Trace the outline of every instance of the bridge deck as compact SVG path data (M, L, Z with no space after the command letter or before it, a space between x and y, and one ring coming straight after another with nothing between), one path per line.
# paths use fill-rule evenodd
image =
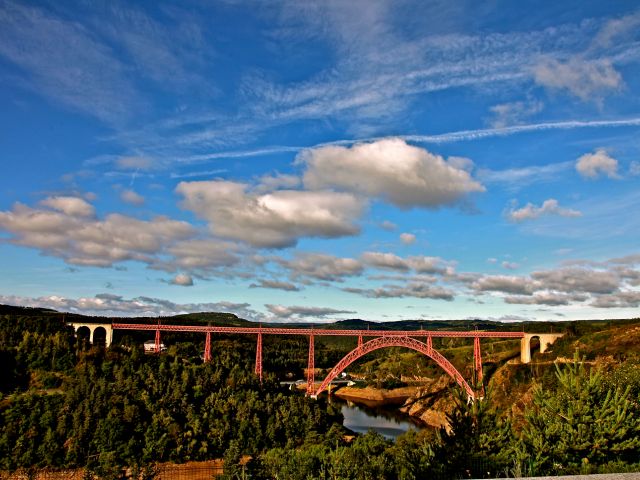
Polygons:
M400 330L396 331L378 330L364 330L360 329L342 330L306 328L253 327L234 327L212 326L135 324L113 323L111 328L121 330L140 330L174 332L237 334L287 335L318 336L352 336L373 337L396 336L424 337L441 338L453 337L472 338L476 337L485 338L521 338L525 337L525 332L487 331L449 331L427 330Z

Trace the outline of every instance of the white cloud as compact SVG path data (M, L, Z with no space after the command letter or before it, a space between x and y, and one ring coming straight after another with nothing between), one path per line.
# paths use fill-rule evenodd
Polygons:
M276 280L260 279L258 284L254 283L250 284L249 288L258 288L275 289L287 291L298 291L301 289L294 284L289 282L280 281Z
M242 318L253 320L262 319L262 315L250 308L250 304L246 303L219 302L213 303L193 303L181 304L162 299L141 296L128 299L118 295L104 293L90 297L70 298L54 295L35 298L15 296L0 295L0 303L32 307L49 308L61 311L79 313L89 315L112 316L149 316L153 317L174 315L187 313L206 312L222 312L233 313Z
M640 270L637 270L623 266L616 266L611 269L615 272L616 276L617 275L631 286L640 286Z
M129 189L124 189L120 195L120 199L125 202L137 206L142 206L145 202L144 197L134 191Z
M265 175L261 177L258 185L255 190L260 193L269 192L281 189L293 189L299 187L301 183L301 178L295 175L281 174L277 174L273 175Z
M364 252L361 256L363 262L371 267L390 270L401 271L408 271L410 267L407 261L395 254L384 252Z
M270 313L279 318L283 319L287 319L292 317L309 319L309 317L321 318L323 319L327 317L343 314L352 314L356 312L348 310L342 310L324 307L291 306L276 305L270 304L266 304L265 306Z
M439 257L421 256L411 256L406 259L409 267L418 273L445 274L452 274L454 269L455 262L446 261Z
M391 138L368 143L356 144L349 148L338 146L327 146L305 151L300 154L297 161L306 165L307 169L304 174L303 179L305 186L312 189L333 188L354 192L385 200L402 208L418 207L437 208L459 202L469 193L486 191L484 187L465 170L454 166L440 156L431 153L424 149L409 145L401 139Z
M408 271L412 270L418 273L432 273L443 274L452 269L451 262L447 262L441 258L437 257L421 256L411 256L404 258L392 253L384 252L364 252L361 256L362 263L374 268L397 271Z
M570 169L574 166L574 162L569 161L559 163L539 166L536 165L525 167L507 169L503 170L495 170L483 169L479 170L477 175L479 179L486 183L494 183L504 185L507 189L516 190L522 187L536 183L543 182L547 183L553 181L557 181L562 178L562 172Z
M597 46L606 48L612 45L613 40L630 32L637 32L638 28L640 25L640 12L636 12L619 18L608 20L606 23L601 29L594 40L594 44Z
M598 297L591 303L592 306L600 308L636 308L640 307L640 291L626 291Z
M580 268L570 267L544 271L532 272L531 277L538 282L546 289L554 290L564 292L582 292L598 294L607 294L615 291L619 288L620 281L617 275L611 272Z
M116 166L121 169L126 170L148 170L152 168L153 164L150 158L146 157L134 156L124 156L116 159Z
M509 270L514 270L519 268L520 266L521 265L515 262L503 261L501 264L502 268Z
M186 286L193 286L194 282L193 283L193 279L190 275L186 274L177 274L171 281L170 283L175 285Z
M536 219L544 215L556 215L570 218L579 217L583 214L576 210L560 207L559 203L554 199L549 199L544 201L540 207L538 207L530 203L519 209L512 208L506 213L507 219L513 222L520 222L528 220Z
M481 292L494 291L522 295L532 295L535 290L539 288L539 285L525 277L498 275L486 275L473 282L471 286L474 291Z
M71 217L91 217L95 215L95 210L93 206L83 199L77 197L57 196L49 197L40 202L41 205L61 212Z
M279 32L279 38L289 42L299 42L301 38L322 39L334 47L337 60L330 69L296 82L283 85L252 77L246 80L245 91L274 119L338 118L344 122L350 122L357 132L382 130L381 124L387 126L390 118L397 119L406 115L412 104L428 93L454 88L507 90L520 87L530 77L527 73L537 60L538 51L554 56L563 56L575 49L602 22L592 21L563 24L537 30L473 34L456 32L458 21L464 14L460 5L422 2L407 10L415 18L422 18L421 31L415 30L410 36L395 29L413 23L398 10L390 11L390 3L352 2L327 2L321 3L287 2L283 17L288 21ZM633 52L634 46L631 41L619 46L624 52Z
M590 61L575 57L564 63L552 58L548 58L536 65L533 72L535 81L545 87L558 90L565 90L584 101L600 100L605 93L618 90L622 85L622 77L614 68L609 60L600 60Z
M601 174L613 179L617 179L620 178L617 172L618 166L618 161L608 155L604 149L598 149L593 153L589 153L581 156L578 159L575 167L579 174L585 178L594 179L598 178Z
M494 118L491 119L491 126L494 128L502 128L521 123L523 119L539 113L543 108L543 103L538 101L516 101L518 102L505 103L492 106L489 110L494 114Z
M28 75L20 76L20 85L63 104L111 123L117 122L141 105L132 82L127 78L125 65L113 54L113 50L99 41L91 30L74 21L67 21L51 14L44 9L30 7L16 3L5 3L0 6L0 56L20 67Z
M50 206L52 210L28 207L17 202L11 211L0 211L0 229L10 234L12 243L38 249L45 254L61 258L68 263L78 265L107 267L121 261L136 260L149 264L156 261L158 255L177 242L194 235L194 228L187 223L159 216L149 220L140 220L118 214L109 214L102 220L89 215L93 213L92 207L82 200L63 197L52 197L41 202L43 206Z
M414 234L408 233L401 233L400 238L401 242L406 245L410 245L416 242L416 237Z
M454 299L454 293L452 290L439 286L421 282L410 282L405 285L400 286L396 285L390 285L382 287L366 289L354 288L343 288L344 291L364 296L370 298L400 298L407 297L437 299L451 301Z
M632 161L629 166L629 174L633 176L640 176L640 162L638 161Z
M589 120L585 121L575 120L551 122L545 122L510 126L499 128L490 128L456 131L433 135L398 135L394 137L410 142L430 144L444 144L473 141L496 137L506 137L531 132L541 132L555 130L634 127L640 126L640 117L615 120ZM306 147L286 146L281 146L262 150L236 151L232 150L219 152L199 157L193 161L209 159L244 157L250 157L303 151ZM357 141L345 139L319 144L311 148L319 148L327 146L350 146L364 141L371 142L388 139L388 137L368 137ZM493 171L484 169L477 173L486 172L492 173ZM478 174L479 180L485 180ZM449 157L449 161L457 157ZM182 159L188 163L190 159Z
M363 266L361 262L352 258L340 258L329 254L311 253L297 253L293 260L276 259L276 261L289 271L290 276L295 279L304 278L328 281L341 281L346 277L362 275L363 270Z
M364 210L364 202L351 194L325 191L307 191L285 190L264 194L250 192L248 185L229 181L216 180L212 181L181 182L175 190L184 197L181 206L209 222L209 227L215 235L245 242L255 247L281 248L295 245L300 238L305 237L333 238L358 234L359 228L355 223Z
M163 259L158 259L153 262L152 267L159 269L170 271L180 270L179 269L197 273L205 276L214 270L221 267L228 267L237 264L240 260L236 254L238 247L232 243L214 239L193 238L176 242L165 250L173 257L167 260Z
M385 220L380 225L381 228L387 231L394 231L397 229L397 225L391 221Z
M640 254L631 254L623 257L619 257L611 259L607 262L614 264L631 265L640 264Z
M568 305L572 303L585 301L589 297L583 294L571 294L548 292L538 292L531 296L508 296L504 298L505 303L512 304L542 305L555 306L561 306Z

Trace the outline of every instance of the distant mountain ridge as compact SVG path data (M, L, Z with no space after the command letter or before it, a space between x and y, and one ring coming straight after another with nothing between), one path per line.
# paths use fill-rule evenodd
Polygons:
M205 325L247 327L257 327L261 325L266 328L280 327L301 328L316 328L346 330L346 329L373 330L476 330L526 331L540 333L570 329L578 322L601 326L607 322L614 322L618 324L633 323L638 319L614 319L571 321L503 322L492 320L473 319L469 320L404 320L380 322L360 319L346 319L328 323L306 322L287 323L277 322L261 323L243 319L232 313L220 312L203 312L183 314L163 317L114 317L92 316L69 312L62 312L46 308L17 306L0 304L0 315L49 316L64 316L67 321L94 323L108 322L127 323L160 324L179 325Z

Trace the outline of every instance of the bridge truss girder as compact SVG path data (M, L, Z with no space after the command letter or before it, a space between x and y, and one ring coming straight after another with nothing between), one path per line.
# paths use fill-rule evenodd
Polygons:
M351 364L363 356L371 352L382 348L393 347L406 347L422 353L432 359L448 374L455 380L457 384L465 390L469 397L475 399L477 395L457 369L445 357L432 347L431 342L426 344L413 338L406 336L382 336L373 339L359 345L341 359L329 373L320 386L316 391L314 395L316 397L327 388L330 383L334 379L346 368Z

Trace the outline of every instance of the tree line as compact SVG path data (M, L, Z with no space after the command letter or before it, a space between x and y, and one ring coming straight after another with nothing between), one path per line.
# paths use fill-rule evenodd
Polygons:
M260 383L253 372L255 345L235 337L213 342L213 362L202 363L200 347L185 339L161 355L144 355L139 341L124 342L107 350L79 341L59 317L7 314L0 318L0 412L0 470L85 467L105 478L119 478L123 466L134 467L152 477L155 462L201 460L225 457L225 478L284 479L381 479L460 478L629 471L640 471L640 367L630 362L610 371L589 367L577 357L568 365L558 365L552 379L538 385L523 419L493 409L490 390L483 401L468 401L461 392L451 391L456 405L449 417L450 429L411 431L392 442L372 432L347 442L340 412L322 399L316 401L282 389L273 374ZM270 362L284 369L301 368L307 359L298 359L305 346L294 339L270 350Z

